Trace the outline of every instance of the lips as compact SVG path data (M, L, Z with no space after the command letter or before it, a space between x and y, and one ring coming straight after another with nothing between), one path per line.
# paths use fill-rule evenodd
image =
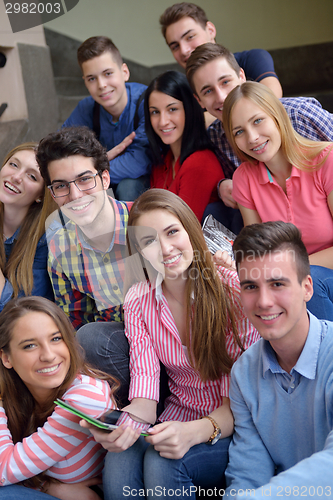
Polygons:
M181 253L175 256L163 261L162 263L165 265L170 265L174 263L178 260L179 260L182 255Z
M260 153L263 152L263 151L268 143L268 140L258 146L252 149L252 151L256 153Z
M270 321L278 318L282 313L275 313L277 314L263 315L256 315L260 318L265 321Z
M114 91L115 90L111 90L109 91L104 93L99 96L102 99L106 99L111 96L111 95Z
M16 194L20 194L21 192L18 188L11 183L7 181L5 181L4 184L5 188L9 189L12 192Z
M37 373L52 373L54 372L59 368L60 364L60 363L51 367L47 367L42 369L37 370Z

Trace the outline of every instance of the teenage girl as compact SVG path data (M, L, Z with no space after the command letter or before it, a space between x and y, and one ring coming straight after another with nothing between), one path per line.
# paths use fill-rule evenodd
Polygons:
M153 157L153 166L151 176L151 187L166 189L180 196L190 207L201 222L207 204L218 200L217 187L219 176L224 176L221 166L213 151L214 147L208 137L205 127L203 110L195 99L185 76L177 71L168 71L153 80L146 91L144 104L146 131Z

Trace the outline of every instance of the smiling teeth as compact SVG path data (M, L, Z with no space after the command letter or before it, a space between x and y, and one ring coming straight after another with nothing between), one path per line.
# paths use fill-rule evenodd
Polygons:
M265 143L255 148L253 148L253 151L258 151L264 148L266 145L268 141L265 142Z
M77 211L81 210L85 208L89 205L89 204L90 202L83 205L78 206L74 206L70 207L72 210Z
M58 363L58 365L48 368L40 369L42 370L37 370L38 373L48 373L56 371L60 365Z
M7 182L5 182L5 187L6 187L17 194L21 193L20 192L20 191L11 184L10 184Z
M178 254L178 255L174 257L167 260L163 261L163 264L171 264L177 260L180 256L180 254Z
M171 131L175 129L173 128L169 128L171 129L162 129L162 132L167 133L167 132L171 132Z
M261 315L261 317L260 315L261 319L266 320L271 320L277 318L279 315L279 313L277 314L266 316Z

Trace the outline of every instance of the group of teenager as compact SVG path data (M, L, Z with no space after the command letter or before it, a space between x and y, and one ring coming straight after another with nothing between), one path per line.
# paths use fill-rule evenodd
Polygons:
M0 191L2 235L0 239L0 397L0 499L71 499L80 494L82 500L115 499L131 496L192 498L208 495L242 498L248 490L256 497L332 497L333 491L331 468L333 453L332 349L333 337L333 178L329 169L333 160L333 118L314 98L284 98L270 54L258 49L235 54L215 43L216 30L201 8L188 2L170 6L160 18L162 33L175 58L187 73L169 71L157 77L147 86L129 82L129 71L115 45L107 37L91 37L78 48L78 59L90 96L81 101L60 130L49 134L37 144L28 142L9 152L0 171ZM96 428L53 403L58 397L96 418L116 406L152 425L146 438L137 427L125 423L109 434ZM238 235L233 245L235 260L221 252L210 255L199 223L210 213Z

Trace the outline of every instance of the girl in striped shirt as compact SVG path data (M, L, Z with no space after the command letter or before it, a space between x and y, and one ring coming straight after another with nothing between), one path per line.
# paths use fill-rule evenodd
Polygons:
M0 486L0 498L20 500L57 498L68 500L80 495L80 500L97 500L101 497L89 487L102 481L97 477L101 474L105 452L101 446L95 442L91 433L79 425L80 418L53 404L57 397L96 418L115 406L107 379L112 379L108 375L94 370L85 364L74 335L73 329L65 313L53 303L43 297L27 297L13 300L7 304L0 315L0 390L1 394L0 409Z
M258 334L244 315L240 301L240 289L236 273L223 268L216 268L205 242L200 225L191 209L176 195L165 190L152 189L142 194L135 202L129 215L128 241L131 255L129 262L141 261L150 279L132 285L125 299L125 330L130 346L130 370L131 378L128 411L150 422L155 422L159 390L160 361L165 367L169 380L170 395L165 402L165 409L159 417L159 423L152 428L148 438L139 438L136 432L128 428L115 430L107 437L98 432L93 435L111 452L127 450L122 454L107 453L104 472L104 492L106 500L121 499L127 491L137 495L158 496L169 490L177 491L176 496L195 498L195 487L223 488L224 472L228 459L228 447L233 429L233 420L229 405L229 374L233 363L243 350L258 339ZM132 278L135 273L132 269L127 275Z

